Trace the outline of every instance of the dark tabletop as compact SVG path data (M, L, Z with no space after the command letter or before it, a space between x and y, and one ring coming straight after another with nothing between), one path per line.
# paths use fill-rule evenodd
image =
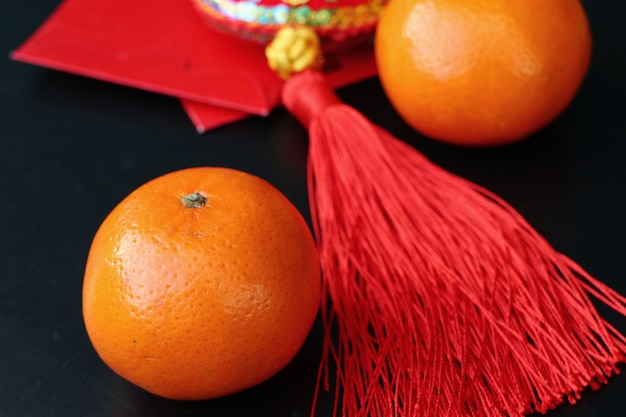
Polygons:
M298 357L272 380L246 392L213 401L181 402L165 400L146 393L116 376L101 362L87 339L81 316L81 289L83 269L90 241L103 218L130 191L153 177L181 168L202 165L228 166L259 175L274 184L309 218L306 185L307 132L285 111L277 110L267 118L254 117L198 135L176 99L11 61L8 56L57 6L60 0L0 1L0 181L0 416L118 416L252 416L291 417L308 416L320 351L321 329L318 322ZM590 72L574 102L560 118L539 133L513 146L490 149L468 149L441 144L423 137L406 126L391 109L376 78L339 90L342 99L446 168L496 192L518 209L557 249L569 255L597 277L626 295L626 6L622 1L585 1L594 37L594 51ZM564 406L552 412L551 416L626 416L626 375L620 375L596 392L587 392L577 406ZM331 395L323 395L318 415L329 416ZM624 332L626 320L607 312L607 317Z

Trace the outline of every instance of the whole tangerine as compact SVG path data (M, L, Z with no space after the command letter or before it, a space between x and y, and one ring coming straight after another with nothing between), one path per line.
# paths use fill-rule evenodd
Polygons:
M161 176L139 187L114 208L97 231L88 254L83 285L83 316L89 338L100 357L117 374L150 392L167 398L187 400L214 398L240 391L265 381L287 365L300 349L308 335L317 314L320 300L320 272L317 252L312 235L303 217L284 195L267 182L255 176L232 169L207 167L185 169Z
M588 69L591 51L591 36L587 18L579 0L528 0L520 1L498 0L391 0L382 13L375 37L375 54L382 86L394 108L409 125L427 136L454 144L469 145L490 145L511 143L528 136L551 122L568 106L579 88Z

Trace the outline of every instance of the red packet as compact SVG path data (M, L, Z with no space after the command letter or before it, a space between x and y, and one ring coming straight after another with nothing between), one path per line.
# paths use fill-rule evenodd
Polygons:
M337 88L370 78L377 74L372 49L370 45L364 45L352 48L350 51L345 51L339 56L332 55L327 57L331 59L331 68L326 77L329 84L334 87ZM243 119L250 114L225 107L217 107L196 101L186 100L181 100L183 107L194 124L200 133L220 126L221 125Z
M185 109L199 131L210 129L245 117L249 114L266 115L277 105L283 82L266 64L263 46L212 30L201 19L188 1L144 0L112 0L96 2L89 0L65 0L29 39L12 53L12 57L17 60L180 98ZM336 69L329 74L329 81L335 88L376 75L375 64L370 46L366 45L341 55L337 60Z

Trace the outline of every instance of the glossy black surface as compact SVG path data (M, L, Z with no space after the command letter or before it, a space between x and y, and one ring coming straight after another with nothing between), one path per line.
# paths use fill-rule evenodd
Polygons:
M246 392L218 400L194 402L169 401L147 394L113 374L99 359L87 339L82 322L80 298L83 268L91 238L106 214L133 189L152 178L178 168L202 165L219 165L237 168L263 177L282 190L308 218L305 165L307 149L307 133L282 109L265 118L253 117L199 136L175 99L10 61L8 55L55 9L59 0L0 1L0 238L0 416L126 417L131 416L246 416L291 417L308 416L320 351L320 329L318 324L300 354L285 370L268 382ZM341 97L397 136L403 138L444 167L493 190L514 205L557 248L570 256L599 278L626 295L626 7L622 1L585 1L594 36L594 53L590 72L574 102L560 118L537 134L518 144L497 149L464 149L429 141L407 127L394 113L375 79L340 90ZM576 407L564 406L549 414L561 417L623 416L626 408L626 375L621 375L597 392L588 392ZM318 416L330 415L330 395L323 395ZM625 331L626 321L607 311L607 317Z

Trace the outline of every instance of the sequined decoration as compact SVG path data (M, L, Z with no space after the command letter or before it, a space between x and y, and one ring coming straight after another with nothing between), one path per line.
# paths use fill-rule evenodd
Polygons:
M302 24L318 29L338 30L371 26L377 22L385 0L374 0L354 6L339 6L340 2L333 0L323 1L329 6L315 10L308 6L309 0L287 0L283 3L271 6L260 4L260 0L241 1L225 0L197 0L196 3L206 12L212 16L242 21L250 24L269 25Z

